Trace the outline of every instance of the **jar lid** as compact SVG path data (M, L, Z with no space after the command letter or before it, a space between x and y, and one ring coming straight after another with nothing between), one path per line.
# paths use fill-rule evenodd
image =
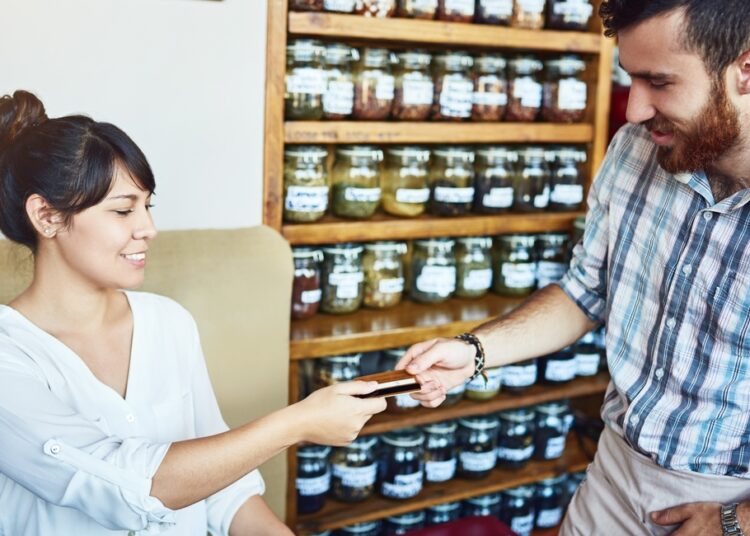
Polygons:
M519 486L515 488L509 489L504 492L513 497L517 497L529 499L534 496L534 486L526 485L522 486Z
M540 404L535 407L535 411L549 415L556 415L566 411L569 409L569 403L567 399L563 400L556 401Z
M540 72L543 68L543 63L539 58L529 55L525 55L523 56L518 56L509 60L508 64L512 68L514 72L521 74L532 74Z
M336 65L343 65L359 59L359 54L357 49L341 43L329 43L325 49L325 60L327 64Z
M468 428L476 430L487 430L495 428L500 424L497 416L478 416L476 417L470 417L459 419L459 424Z
M489 161L500 160L505 160L509 162L518 162L519 153L518 149L505 146L484 146L476 150L476 154Z
M424 435L418 428L408 428L406 429L396 430L385 434L381 436L383 442L389 445L399 447L414 447L422 445L425 439Z
M322 159L328 156L328 151L324 146L314 145L289 145L284 150L285 158L286 156L305 159L315 159L317 160Z
M452 249L455 245L455 240L448 238L430 238L428 239L419 239L414 241L414 244L423 247L435 247L447 249Z
M460 501L445 503L434 505L428 508L428 510L436 512L449 512L460 508L461 506Z
M536 239L534 235L516 234L510 234L506 235L498 235L497 238L503 243L511 247L511 248L524 247L530 248L534 246Z
M578 216L574 219L573 226L574 228L582 231L585 230L585 216Z
M562 483L567 480L567 474L557 475L557 476L544 479L540 480L539 484L543 486L546 485L557 485Z
M319 359L322 363L331 364L340 364L359 365L362 355L360 352L355 354L323 357Z
M492 248L492 238L488 236L476 236L474 237L464 237L455 239L457 242L465 247L469 247Z
M501 412L498 414L499 418L513 422L527 422L533 420L535 415L533 409L529 408L520 408L518 409L510 410Z
M409 68L426 68L431 64L432 56L427 52L420 50L415 50L411 51L405 51L397 54L398 62Z
M449 433L455 432L457 428L457 423L454 421L441 421L443 422L432 423L425 426L424 429L426 432L438 434Z
M485 54L478 56L475 60L475 65L480 73L496 73L504 71L507 65L507 60L502 56L494 54Z
M379 528L381 523L378 521L371 521L369 522L358 523L351 525L345 526L340 529L344 532L355 534L370 532Z
M434 56L434 61L439 64L443 65L448 71L460 71L472 68L474 64L474 59L469 53L456 51L454 52L447 52Z
M545 62L547 69L551 68L557 70L564 75L569 75L576 74L585 70L586 65L584 60L580 56L574 55L567 55L556 58L549 59Z
M428 148L419 146L394 146L386 149L387 154L404 158L414 158L421 162L428 162L430 158L430 151Z
M434 154L444 158L449 158L458 159L469 163L474 162L475 152L471 149L459 146L441 146L432 150Z
M364 246L365 250L377 252L396 253L403 256L407 251L407 246L405 242L391 241L379 241L377 242L366 243Z
M328 456L331 450L331 446L317 445L306 445L298 447L297 453L298 457L303 458L323 458Z
M378 436L360 436L348 445L342 448L356 450L368 450L373 448L377 444L378 440Z
M389 522L396 524L408 525L419 523L423 521L425 517L424 511L418 511L414 512L411 512L395 516L391 516L387 518Z
M292 249L292 253L293 259L311 259L316 262L321 262L323 259L323 254L321 250L316 248L306 247L296 247Z
M383 151L379 147L371 145L344 145L339 147L335 150L337 154L353 157L364 157L372 159L379 162L383 160Z
M523 149L522 153L524 160L545 160L547 150L543 147L534 146L530 146Z
M353 257L358 255L362 253L364 247L360 244L350 243L341 243L339 244L324 245L321 248L324 254L339 254Z
M286 48L288 56L292 57L295 61L305 61L320 60L325 56L326 50L322 42L314 39L297 39L289 41Z
M365 67L372 68L382 68L387 67L391 64L392 60L390 51L384 48L364 48L358 53Z
M476 497L472 497L466 500L471 504L482 506L489 506L494 505L499 503L501 497L500 493L492 493Z
M578 163L582 163L587 161L587 156L586 151L580 148L576 147L558 147L554 152L555 158L559 161L573 161Z
M551 247L560 247L564 245L568 241L570 237L568 233L562 232L557 232L553 233L545 233L537 235L537 240L544 245Z

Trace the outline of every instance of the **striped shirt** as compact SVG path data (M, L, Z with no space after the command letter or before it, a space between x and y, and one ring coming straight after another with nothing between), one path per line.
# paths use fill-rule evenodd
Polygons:
M607 360L612 379L601 411L606 424L625 439L631 447L668 469L750 478L750 188L715 203L705 172L671 175L658 166L655 145L643 126L627 125L615 137L588 198L589 207L584 238L575 248L571 267L559 285L593 321L607 323Z

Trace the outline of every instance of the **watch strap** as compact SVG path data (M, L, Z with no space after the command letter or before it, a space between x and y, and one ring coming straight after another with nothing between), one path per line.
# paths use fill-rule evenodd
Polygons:
M723 532L723 536L745 536L739 524L737 517L736 510L739 503L734 503L726 505L721 505L720 514L721 527Z

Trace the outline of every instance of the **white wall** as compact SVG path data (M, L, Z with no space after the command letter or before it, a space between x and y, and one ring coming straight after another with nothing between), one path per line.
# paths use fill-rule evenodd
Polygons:
M266 0L0 0L0 16L3 22L0 38L0 94L28 88L42 99L50 117L79 113L116 124L128 133L145 152L158 178L154 214L159 229L237 228L259 224L262 219L262 173L266 16Z

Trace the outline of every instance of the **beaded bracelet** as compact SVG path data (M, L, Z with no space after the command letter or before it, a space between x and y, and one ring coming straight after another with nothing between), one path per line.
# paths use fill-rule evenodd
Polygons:
M485 352L483 347L476 335L467 332L456 336L455 338L472 345L475 347L476 353L474 358L475 364L475 370L473 375L468 379L470 381L481 375L486 383L488 380L485 368Z

